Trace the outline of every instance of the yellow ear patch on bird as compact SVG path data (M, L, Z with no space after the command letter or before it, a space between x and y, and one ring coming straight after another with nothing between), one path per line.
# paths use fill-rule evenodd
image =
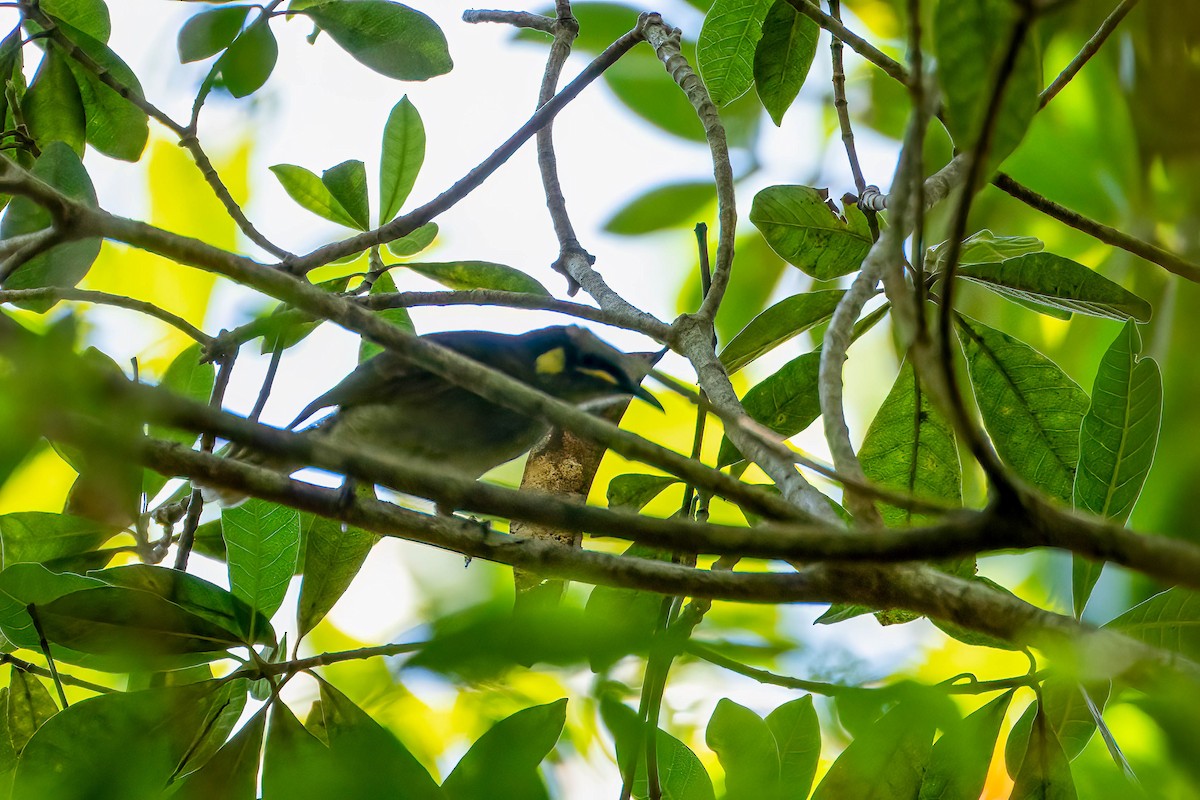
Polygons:
M614 375L607 371L602 369L592 369L579 367L577 371L583 374L596 378L614 385L619 385L619 381Z
M536 362L536 373L546 375L555 375L560 374L564 371L566 363L566 355L565 350L561 347L557 347L544 353L537 357Z

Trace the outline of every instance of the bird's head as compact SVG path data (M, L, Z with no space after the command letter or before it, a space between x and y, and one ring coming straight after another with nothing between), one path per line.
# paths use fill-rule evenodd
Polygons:
M585 329L577 326L554 326L529 332L521 337L530 361L531 373L527 382L558 398L577 404L600 399L625 395L636 396L662 410L661 404L650 392L639 385L651 365L637 357L618 350Z

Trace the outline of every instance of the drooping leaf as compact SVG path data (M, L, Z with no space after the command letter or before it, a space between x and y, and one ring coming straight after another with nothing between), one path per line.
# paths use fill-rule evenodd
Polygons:
M962 267L958 275L1012 299L1084 314L1123 321L1131 318L1144 322L1149 320L1152 311L1149 303L1081 264L1050 253L1031 253L995 263L985 263Z
M484 261L457 261L447 262L408 263L403 266L454 290L485 289L525 293L549 296L549 292L536 280L523 272L508 266Z
M666 476L630 473L616 476L608 484L606 495L609 508L621 508L639 511L671 485L680 482L676 477Z
M241 30L249 11L249 6L234 5L204 11L191 17L181 28L177 38L177 47L181 63L188 63L208 58L227 48L234 40Z
M18 668L14 665L11 671L11 677L7 693L7 726L13 749L17 755L21 753L30 739L42 725L60 711L45 686L37 676Z
M394 241L387 243L387 249L392 255L403 258L415 255L429 247L437 236L439 229L436 223L430 222L418 228L408 235Z
M359 228L354 216L342 204L316 174L303 167L287 164L280 164L269 167L290 197L304 208L325 219L350 228Z
M931 718L914 704L901 703L857 736L835 761L814 792L812 800L882 800L901 797L916 797L929 759L935 726Z
M380 174L380 224L386 223L396 216L410 193L424 160L426 141L425 131L420 115L406 95L393 108L384 127L381 151Z
M548 796L536 769L556 745L565 723L566 698L548 704L526 708L498 722L472 745L443 783L442 788L447 800L478 800L489 797L518 797L534 799Z
M406 308L398 307L382 309L375 312L376 316L411 333L415 333L415 326ZM369 291L369 295L374 295L396 292L396 286L394 280L389 272L384 272L376 280ZM363 337L360 341L359 348L359 363L383 351L383 347Z
M983 791L996 742L1013 694L1010 690L978 709L949 730L934 744L928 767L922 780L919 800L977 800Z
M752 711L724 697L717 705L706 729L706 744L716 753L725 772L727 800L770 800L781 797L780 760L774 736L765 721Z
M952 428L934 406L930 397L917 382L914 367L906 359L892 388L871 424L859 452L859 457L865 477L879 486L917 497L960 505L962 478L957 448ZM888 526L905 526L928 518L908 510L880 503L881 515Z
M195 344L182 351L169 365L160 382L161 387L194 401L208 403L215 383L216 372L212 362L204 362L204 348L199 344ZM189 446L196 440L196 434L167 426L151 425L149 430L152 436L180 442Z
M76 82L85 113L85 141L98 151L114 158L133 162L139 159L148 140L149 130L147 114L99 78L96 73L72 58L68 63ZM59 28L81 50L110 75L138 96L142 95L142 87L136 75L107 45L65 23L59 23Z
M22 562L36 562L43 563L86 553L95 549L112 535L111 529L95 521L65 514L57 514L46 512L16 512L0 516L0 568Z
M802 800L808 797L818 766L821 747L821 736L819 724L811 694L788 702L774 709L766 718L766 723L774 737L779 757L781 790L780 796L782 800Z
M755 50L763 33L763 22L773 0L716 0L706 16L697 42L697 62L700 73L714 103L720 107L739 97L752 87L754 79L753 65Z
M821 414L817 386L820 358L820 351L804 354L791 361L748 391L742 400L743 406L750 417L784 437L790 437L802 431ZM727 437L722 440L718 461L720 467L741 461L741 455Z
M754 82L759 98L777 126L781 125L784 115L797 96L807 76L815 55L820 29L814 21L795 10L787 0L774 0L763 21L762 36L755 50L753 64Z
M255 611L259 624L266 625L282 602L300 554L300 515L298 510L257 499L252 499L237 507L223 509L221 518L223 535L226 545L231 589L234 595L248 603Z
M1089 402L1087 394L1054 363L1028 345L1004 333L960 316L959 335L965 350L971 381L984 424L1000 456L1020 477L1054 497L1068 502L1071 497L1079 451L1079 430Z
M306 514L301 517L305 532L304 574L298 605L298 638L302 638L320 622L345 591L360 569L371 549L379 540L379 535L353 527L344 528L340 522Z
M1162 376L1154 359L1137 357L1142 347L1136 325L1130 320L1106 352L1098 368L1091 404L1083 420L1080 437L1080 457L1074 485L1074 505L1122 525L1126 523L1139 496L1153 462L1161 423L1163 399ZM1081 615L1104 565L1073 558L1073 600L1076 614Z
M762 190L755 196L750 213L750 220L761 232L774 251L790 264L819 280L829 280L858 270L872 243L870 231L865 218L855 205L846 206L844 219L831 209L822 193L810 187L777 185Z
M54 142L64 143L78 156L82 156L85 139L86 115L78 87L69 64L69 58L57 44L51 42L23 100L22 107L29 130L44 150Z
M424 14L404 5L386 0L359 0L355 2L333 0L308 9L308 16L339 45L358 61L376 72L398 80L422 81L449 72L453 65L444 35L434 21Z
M715 203L716 197L714 185L711 181L687 181L661 185L649 190L629 201L614 213L603 225L605 231L619 235L635 236L688 225L694 225L707 207Z
M361 160L348 160L326 170L322 173L321 181L329 191L332 198L347 214L354 223L353 227L364 231L370 228L369 203L365 167Z
M266 711L260 711L230 740L223 745L204 766L185 777L179 787L171 797L175 800L209 800L214 797L220 797L224 800L256 800L257 796L259 759L267 715Z
M1045 714L1040 709L1034 718L1025 754L1009 800L1073 800L1077 797L1068 760Z
M758 358L797 335L829 319L844 294L843 290L823 290L794 295L778 302L760 313L727 344L719 356L728 373L733 374Z
M664 800L716 800L712 782L699 758L684 743L662 730L655 728L656 748L658 754L660 783ZM643 752L646 727L633 710L609 697L603 697L600 704L601 715L615 742L618 765L624 765L634 751ZM632 796L637 800L648 800L649 791L644 758L639 758L632 788Z
M1116 630L1148 645L1180 653L1193 660L1200 660L1200 594L1176 587L1157 594L1130 609L1109 622L1104 627Z
M240 98L252 94L264 85L274 69L278 56L278 45L266 19L260 19L240 33L216 63L226 87L234 97Z

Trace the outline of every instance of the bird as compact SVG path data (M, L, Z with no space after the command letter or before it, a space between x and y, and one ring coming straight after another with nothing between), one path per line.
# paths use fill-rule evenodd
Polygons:
M290 431L327 407L335 410L297 433L343 445L362 446L397 455L424 459L476 479L491 469L525 454L550 431L548 423L491 401L417 365L396 352L384 351L363 362L339 383L309 403L286 428ZM428 334L421 337L504 373L561 400L584 407L635 396L663 410L657 399L639 383L650 365L644 358L619 351L583 327L558 325L514 335L483 331L451 331ZM264 455L237 449L229 457L291 473L303 465L276 463ZM227 507L246 499L239 493L202 487L206 501L216 499Z

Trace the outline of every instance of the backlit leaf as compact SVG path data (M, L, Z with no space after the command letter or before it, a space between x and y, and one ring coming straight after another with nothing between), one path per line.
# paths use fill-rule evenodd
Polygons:
M345 527L338 521L306 514L303 521L306 530L303 580L301 586L298 611L298 638L302 638L315 627L343 594L359 571L371 549L379 539L376 534L353 527Z
M717 705L706 729L706 743L716 753L725 772L727 800L769 800L780 797L780 760L774 737L768 725L754 712L724 697Z
M554 747L565 724L567 699L562 699L548 704L526 708L498 722L472 745L443 783L442 789L449 800L478 800L489 797L510 797L535 798L548 796L537 772L538 767Z
M820 351L803 354L789 362L773 374L749 390L742 399L743 406L751 418L786 438L801 432L821 414L817 385L820 360ZM727 436L722 442L718 460L719 467L735 463L742 457Z
M300 549L300 515L298 510L257 499L252 499L237 507L224 509L221 516L223 535L226 545L231 589L234 595L248 603L255 611L262 624L266 624L282 602L299 557Z
M958 274L1011 299L1049 306L1066 311L1124 321L1131 318L1144 322L1150 320L1151 310L1149 303L1095 272L1071 260L1049 253L1032 253L998 262L964 266Z
M697 42L697 62L700 73L714 103L720 107L742 95L752 86L754 78L753 67L755 50L762 35L763 21L773 0L716 0L706 16Z
M449 72L453 65L444 35L434 21L424 14L404 5L386 0L359 0L355 2L335 0L312 7L307 15L338 44L359 62L379 73L394 79L420 81Z
M828 320L844 294L842 290L824 290L795 295L780 301L760 313L727 344L720 354L720 360L730 374L739 370L774 348L816 325Z
M928 768L922 781L919 800L978 800L983 791L996 742L1013 694L1010 690L986 704L946 731L933 747Z
M819 280L829 280L859 269L872 243L871 235L865 218L855 205L846 206L844 218L835 213L818 190L809 187L776 185L762 190L755 196L750 213L750 220L761 232L774 251L790 264Z
M712 782L699 758L684 743L662 730L655 728L656 748L658 754L660 783L664 800L716 800ZM618 765L625 765L634 750L644 752L644 725L633 710L611 698L605 696L600 703L601 715L615 742ZM639 758L632 788L632 796L637 800L647 800L649 792L644 758Z
M808 797L818 766L821 747L821 733L811 694L798 699L787 702L773 710L766 718L766 722L774 737L778 752L780 765L781 797L785 800L801 800Z
M781 125L784 115L797 96L807 76L815 55L820 29L814 21L796 11L787 0L774 0L763 21L762 36L756 47L753 62L754 81L759 98L777 126Z
M549 292L538 281L521 271L501 264L482 261L457 261L447 262L408 263L403 266L454 290L485 289L525 293L549 296Z
M278 45L267 21L263 19L252 24L237 37L218 61L217 65L225 85L233 96L239 98L252 94L264 85L274 69L278 55Z
M321 181L329 191L332 198L346 213L353 222L356 229L366 231L370 226L369 203L365 167L361 160L349 160L323 171Z
M420 115L405 95L393 108L384 127L380 163L380 224L386 223L396 216L410 193L424 160L426 141L425 131Z

